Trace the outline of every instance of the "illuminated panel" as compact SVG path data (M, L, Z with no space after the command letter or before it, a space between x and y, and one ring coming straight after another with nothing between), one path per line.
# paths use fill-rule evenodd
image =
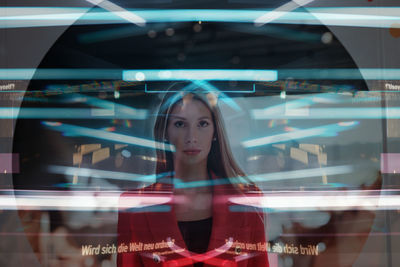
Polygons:
M166 70L156 69L154 70L124 70L122 73L123 80L128 81L177 81L198 80L221 81L276 81L279 73L275 70L257 70L235 69L174 69Z
M13 153L0 153L0 173L19 173L19 154Z
M382 153L381 156L381 172L384 173L400 173L400 153Z

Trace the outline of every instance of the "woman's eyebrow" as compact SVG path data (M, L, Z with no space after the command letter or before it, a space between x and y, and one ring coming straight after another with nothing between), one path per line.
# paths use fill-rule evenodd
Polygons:
M198 118L198 120L207 119L211 120L211 118L207 116L203 116L203 117Z
M175 115L170 114L172 115L169 116L175 119L187 120L186 119L186 118Z

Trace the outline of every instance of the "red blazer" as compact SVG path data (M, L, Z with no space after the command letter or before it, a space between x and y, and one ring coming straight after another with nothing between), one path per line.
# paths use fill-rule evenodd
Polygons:
M243 194L239 193L232 185L218 185L213 187L213 218L211 235L207 252L203 254L196 254L188 251L178 226L175 215L173 201L173 185L157 183L140 191L122 193L120 200L120 207L118 223L118 244L119 252L117 258L117 267L140 266L191 266L196 262L203 262L205 266L236 266L240 267L253 266L269 266L265 243L266 239L262 214L250 207L236 206L228 200L230 196L251 196L260 194L256 187L249 186L243 189ZM157 202L162 204L147 206L141 209L129 209L130 206L137 206L138 202L143 203Z

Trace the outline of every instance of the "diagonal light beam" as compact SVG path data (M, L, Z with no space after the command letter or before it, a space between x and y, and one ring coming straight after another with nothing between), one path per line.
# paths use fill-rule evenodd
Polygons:
M143 27L144 27L146 23L145 19L132 12L129 11L107 0L86 0L86 1L98 6L122 18L138 26Z
M265 14L257 18L254 22L256 26L261 26L266 24L279 18L296 9L309 3L315 1L313 0L293 0L281 6L276 9Z

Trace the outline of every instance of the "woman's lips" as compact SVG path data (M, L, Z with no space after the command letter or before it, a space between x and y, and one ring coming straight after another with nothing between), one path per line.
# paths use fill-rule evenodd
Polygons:
M186 155L196 155L200 153L202 151L198 149L187 149L183 151Z

